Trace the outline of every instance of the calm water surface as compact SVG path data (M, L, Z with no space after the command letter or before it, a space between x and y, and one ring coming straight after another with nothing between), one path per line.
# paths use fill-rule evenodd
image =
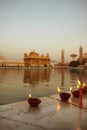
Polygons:
M12 103L14 102L26 100L28 97L29 93L31 93L32 97L39 97L48 96L48 95L57 93L57 86L59 86L60 87L62 91L69 91L69 87L72 86L74 90L75 88L76 90L77 80L79 79L83 81L87 86L87 69L78 70L62 69L31 69L11 68L5 69L7 68L2 68L4 69L0 69L0 105L5 104Z

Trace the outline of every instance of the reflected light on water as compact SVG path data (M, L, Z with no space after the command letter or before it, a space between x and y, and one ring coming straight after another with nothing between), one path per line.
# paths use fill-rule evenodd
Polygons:
M28 94L31 93L32 93L33 96L38 97L49 96L47 95L55 94L57 93L56 88L57 84L60 87L61 91L65 91L68 92L69 90L69 86L72 86L74 90L75 88L76 90L77 79L81 79L82 76L83 78L83 83L84 81L87 85L87 68L85 71L80 70L60 69L34 69L16 68L12 68L8 67L10 68L1 68L0 71L0 105L3 104L11 103L19 101L26 100Z

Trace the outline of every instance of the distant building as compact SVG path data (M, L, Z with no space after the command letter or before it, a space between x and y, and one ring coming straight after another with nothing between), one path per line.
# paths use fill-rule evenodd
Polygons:
M78 60L72 61L70 62L69 66L76 67L80 65L86 65L87 63L87 53L84 53L83 51L83 47L81 45L79 48L79 56ZM72 53L71 57L75 57L77 55L73 54Z
M22 60L12 60L6 59L0 52L0 67L23 67L24 65L24 61Z
M25 53L24 54L24 65L27 67L31 66L29 67L33 66L36 67L34 66L38 67L36 66L40 67L41 66L46 67L50 66L50 59L49 54L48 54L44 56L42 53L42 55L38 55L40 54L34 51L30 52L29 54Z
M79 51L79 62L80 64L83 63L83 48L84 47L80 46Z
M61 55L61 62L63 66L64 64L64 50L62 48Z
M84 47L80 46L79 51L79 63L82 64L86 63L87 61L87 53L83 53L83 48Z
M83 62L87 63L87 53L84 53L83 58Z

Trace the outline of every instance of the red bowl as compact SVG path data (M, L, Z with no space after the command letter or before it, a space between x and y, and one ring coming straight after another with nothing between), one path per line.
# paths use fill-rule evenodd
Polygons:
M86 89L84 88L82 88L83 95L84 94L86 93Z
M70 93L63 92L59 94L61 95L60 96L62 100L63 101L68 101L69 97L70 99L71 94Z
M86 93L87 91L87 86L84 87L85 91Z
M27 100L31 107L37 107L41 102L41 100L37 98L30 98Z
M79 90L74 90L73 92L72 90L72 95L75 97L79 97Z

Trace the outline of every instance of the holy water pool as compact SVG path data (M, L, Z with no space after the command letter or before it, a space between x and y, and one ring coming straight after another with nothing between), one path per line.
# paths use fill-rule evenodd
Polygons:
M15 68L0 68L0 105L5 104L11 103L19 101L27 100L29 93L31 93L32 97L42 97L57 93L57 86L60 87L61 91L70 91L69 89L71 85L74 88L72 89L76 89L77 85L77 81L78 79L81 80L87 85L87 69L79 69L75 70L67 69L33 69Z

